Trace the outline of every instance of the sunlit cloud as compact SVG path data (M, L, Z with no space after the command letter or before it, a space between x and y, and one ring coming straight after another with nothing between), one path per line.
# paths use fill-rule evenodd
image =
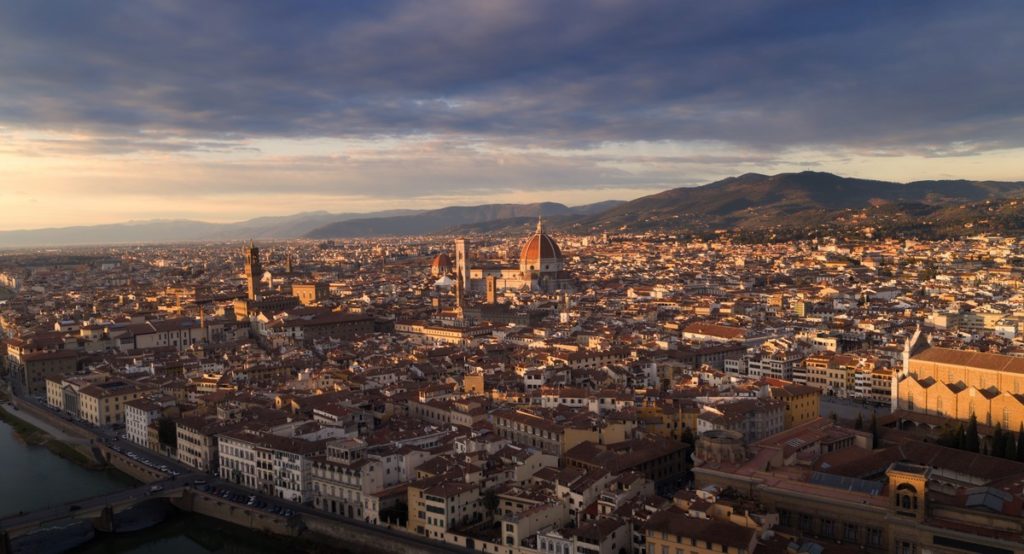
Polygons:
M772 0L736 4L658 0L442 2L384 1L359 4L318 1L299 7L272 2L220 3L155 1L82 3L59 1L0 4L0 199L9 214L0 229L182 216L217 221L317 209L352 211L494 202L552 200L574 205L612 198L627 199L670 187L700 185L732 174L813 169L887 180L941 178L1022 180L1018 160L1024 143L1024 34L1018 32L1024 5L1007 1L980 7L964 2L862 2L846 4Z

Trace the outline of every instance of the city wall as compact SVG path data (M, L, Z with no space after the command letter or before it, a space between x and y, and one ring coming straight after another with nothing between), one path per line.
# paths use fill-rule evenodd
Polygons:
M384 552L401 554L469 552L460 548L430 542L412 535L404 536L404 529L388 530L361 524L356 522L339 522L338 520L313 514L305 514L301 516L307 530L317 535L316 542L326 543L325 539L336 541L328 543L345 547L359 552L378 553Z
M273 514L254 508L237 504L212 495L188 489L181 498L171 498L172 504L184 511L189 511L254 530L277 535L293 537L298 535L300 529L290 523L288 518Z
M158 469L147 466L130 458L103 445L98 447L103 457L110 466L126 474L135 479L144 483L149 483L159 481L166 479L168 475Z

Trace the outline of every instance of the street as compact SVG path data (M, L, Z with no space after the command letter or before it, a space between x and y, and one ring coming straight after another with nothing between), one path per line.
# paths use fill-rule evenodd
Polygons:
M830 417L834 413L842 423L852 424L856 419L858 414L862 415L866 429L869 424L873 412L879 417L887 414L891 411L888 406L879 406L868 403L863 403L852 400L826 396L822 396L820 406L820 415L823 417Z

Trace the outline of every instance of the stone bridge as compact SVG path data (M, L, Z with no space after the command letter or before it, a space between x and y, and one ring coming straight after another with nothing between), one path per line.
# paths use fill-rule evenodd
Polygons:
M185 494L189 480L194 479L195 475L187 475L133 488L44 508L31 512L12 515L0 519L0 554L8 554L20 551L19 543L24 544L29 535L45 536L47 532L74 529L106 532L127 531L133 530L136 524L126 521L127 517L118 517L126 512L144 504L155 507L162 505L169 510L172 500L179 499ZM29 547L26 551L35 550Z

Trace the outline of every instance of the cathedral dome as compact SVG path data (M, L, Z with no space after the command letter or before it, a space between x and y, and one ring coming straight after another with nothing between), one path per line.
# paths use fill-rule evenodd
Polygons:
M433 260L431 266L431 274L436 277L448 274L452 271L453 266L450 258L447 254L443 253L436 256Z
M535 233L527 241L523 247L520 257L520 267L523 272L541 271L545 272L562 271L564 263L564 258L556 242L543 232L542 224L539 219Z

